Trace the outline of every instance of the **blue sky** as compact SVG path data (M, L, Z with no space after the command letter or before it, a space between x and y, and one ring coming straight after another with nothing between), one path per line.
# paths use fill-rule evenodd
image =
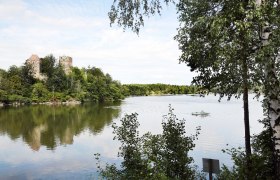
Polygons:
M62 55L67 55L73 57L73 61L74 66L83 67L94 66L102 68L104 72L111 74L114 79L119 80L123 83L158 83L179 84L183 85L190 84L193 75L185 64L179 64L178 58L180 54L177 43L173 38L176 34L176 29L178 25L175 6L165 7L161 16L146 19L144 27L138 36L127 29L124 33L122 28L115 25L111 28L107 14L111 6L112 0L50 0L46 1L38 0L0 0L0 68L7 69L12 65L21 66L33 53L43 57L51 53L57 58Z

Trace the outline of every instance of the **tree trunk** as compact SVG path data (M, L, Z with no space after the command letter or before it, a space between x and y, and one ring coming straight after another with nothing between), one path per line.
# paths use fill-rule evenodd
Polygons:
M274 156L275 154L274 161L274 168L276 177L280 177L280 83L276 75L275 68L276 67L268 67L264 70L266 70L265 74L265 78L267 82L265 84L265 94L267 110L268 116L273 133L274 149Z
M277 59L275 58L270 54L266 54L265 69L264 68L265 74L265 80L266 82L264 84L265 98L267 110L267 114L270 122L270 125L273 131L274 151L274 163L275 177L280 177L280 83L277 75L276 70L275 64ZM269 30L269 26L268 21L265 26L262 27L261 34L260 36L261 38L263 48L269 44L269 37L272 32ZM265 1L266 0L256 0L256 4L257 6L261 6ZM280 1L279 0L278 3L278 7L280 3Z
M243 95L244 120L245 140L246 160L246 175L247 180L252 179L253 176L252 171L251 152L250 132L249 113L249 104L248 93L249 85L248 81L249 77L248 73L248 61L247 57L248 57L246 49L247 49L247 45L244 40L243 42L241 41L244 51L241 53L242 67ZM242 31L241 34L240 38L242 41L246 35L246 31ZM247 0L245 0L243 5L245 10L247 8L249 1ZM244 18L243 16L242 20L246 19L246 15L244 13Z
M246 155L247 171L246 176L247 174L247 179L250 179L251 175L252 168L251 155L251 149L250 134L249 115L249 109L248 90L248 70L247 63L246 59L243 59L242 62L242 68L243 90L243 101L244 115L244 119L245 137L245 143Z
M244 120L245 134L245 142L246 154L247 156L251 156L251 148L250 137L250 133L249 116L249 109L248 92L248 87L244 86L243 99L244 116Z

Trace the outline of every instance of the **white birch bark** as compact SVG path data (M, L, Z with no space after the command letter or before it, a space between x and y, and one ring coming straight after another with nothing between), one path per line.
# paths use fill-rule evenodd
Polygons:
M266 92L265 96L266 96L268 104L268 117L270 121L271 126L274 131L275 147L276 152L279 158L280 156L280 89L279 84L280 84L279 80L277 76L275 64L276 64L277 59L268 59L266 63L265 73L265 77L268 82L265 86ZM269 28L269 24L268 23L262 28L261 32L261 36L262 46L267 46L269 43L269 37L271 33L272 32L267 29ZM256 0L256 4L257 6L261 6L265 1L266 0ZM280 0L278 0L278 3L280 3Z

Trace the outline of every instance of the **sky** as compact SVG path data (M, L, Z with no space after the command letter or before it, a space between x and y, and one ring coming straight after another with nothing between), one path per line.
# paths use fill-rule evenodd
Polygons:
M65 55L73 57L73 65L80 68L85 67L100 67L105 73L109 73L115 80L119 80L122 84L135 83L161 83L183 85L189 85L194 75L184 63L179 64L179 59L180 53L177 42L174 39L179 24L177 18L176 9L174 6L164 7L161 16L152 17L145 19L145 25L141 30L139 36L129 30L124 31L123 28L116 25L110 26L108 15L113 0L49 0L45 1L39 0L0 0L0 68L7 70L10 66L14 65L21 66L32 54L36 54L40 57L44 57L52 53L57 59L61 56Z

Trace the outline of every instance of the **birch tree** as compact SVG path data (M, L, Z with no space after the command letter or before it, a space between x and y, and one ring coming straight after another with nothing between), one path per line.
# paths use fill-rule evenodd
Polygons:
M279 14L280 10L279 1L242 0L236 1L215 0L199 1L191 0L185 1L181 0L178 5L179 19L181 23L177 37L182 53L179 60L188 64L193 71L197 71L199 75L193 79L195 83L230 97L232 95L243 90L246 149L247 155L249 155L247 131L246 118L246 92L249 89L253 90L257 87L263 87L264 100L264 104L273 133L273 137L275 144L275 170L279 172L280 134L280 89L279 72L280 22Z
M138 34L139 34L140 28L144 26L144 19L145 17L149 17L155 15L161 15L162 7L163 9L163 4L167 5L171 3L174 3L174 0L114 0L109 13L108 14L110 21L111 26L112 24L116 23L120 26L121 26L125 29L130 29L134 32Z
M257 55L257 59L261 62L263 67L264 79L263 83L264 85L264 95L265 97L264 104L267 110L267 114L270 124L272 130L273 138L275 145L275 166L276 173L279 178L280 174L280 82L279 75L280 71L279 58L280 40L279 42L280 34L280 19L279 15L280 11L280 0L273 0L269 1L265 0L256 0L256 7L260 17L259 25L260 24L259 38L261 42L261 47L258 51Z
M243 96L244 119L245 139L245 146L247 158L247 177L250 177L251 167L251 162L250 158L251 154L249 115L249 102L248 95L249 89L260 84L260 79L256 76L252 74L258 68L254 61L253 53L258 43L258 35L253 21L255 17L252 4L248 1L200 0L201 1L191 0L186 1L180 1L177 6L178 7L180 26L176 38L179 43L179 47L181 51L180 62L186 63L190 68L198 74L193 80L194 83L220 95L220 98L227 96L229 100L233 95L237 97Z
M257 93L264 93L264 104L267 110L266 112L269 119L275 143L275 160L277 163L276 169L280 169L279 165L280 147L280 73L279 57L280 37L280 0L238 0L234 1L220 0L180 0L175 2L177 6L180 24L176 38L179 43L179 47L182 53L179 60L191 67L191 70L198 73L193 82L210 90L220 94L221 97L226 96L230 99L233 95L239 97L243 94L244 106L244 115L246 143L245 144L247 154L250 154L250 144L249 114L247 107L248 103L248 91L253 90ZM137 1L131 0L125 1L119 0L115 0L109 15L111 23L117 22L118 25L131 29L138 34L140 27L144 25L144 16L159 14L162 9L161 3L175 3L171 0L149 0ZM257 87L262 87L263 92Z

